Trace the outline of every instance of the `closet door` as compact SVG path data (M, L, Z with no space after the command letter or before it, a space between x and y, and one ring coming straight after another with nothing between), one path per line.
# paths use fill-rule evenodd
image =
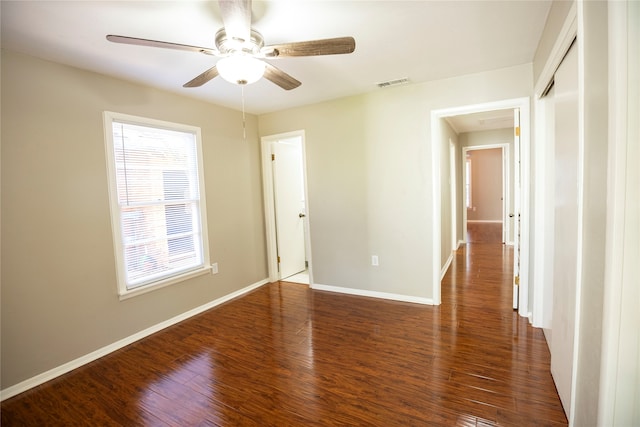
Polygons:
M551 370L561 401L568 416L570 406L574 365L574 348L578 255L579 148L578 135L578 56L575 44L569 51L555 74L554 98L555 104L555 166L554 255L555 253L553 280L554 284L553 299L551 346Z

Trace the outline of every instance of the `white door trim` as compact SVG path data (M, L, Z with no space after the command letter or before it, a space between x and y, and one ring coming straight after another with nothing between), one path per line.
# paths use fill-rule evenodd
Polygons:
M305 134L304 130L290 132L266 136L261 137L261 147L263 186L263 197L265 217L265 227L267 251L268 281L272 282L277 281L281 278L278 271L277 252L275 206L273 198L274 190L271 150L271 143L275 141L300 137L302 146L303 169L306 219L305 224L305 246L308 263L308 269L310 284L313 284L311 242L309 200L308 200Z
M534 186L534 217L536 218L535 231L532 241L534 246L533 261L536 271L533 282L532 321L533 326L547 329L551 329L551 315L553 296L554 208L555 182L555 161L554 148L555 144L554 103L553 97L545 97L534 100L534 105L536 121L535 126L536 143L533 149L533 154L536 172L533 178Z
M640 114L640 84L636 77L640 71L640 4L636 2L612 2L608 4L610 68L609 117L609 153L607 219L607 249L606 253L602 352L598 416L598 425L637 425L639 416L638 410L640 367L640 338L637 332L640 316L637 309L637 302L640 298L637 282L640 271L638 264L632 260L639 252L640 214L637 197L640 191L640 181L637 166L640 155L637 143L640 132L640 125L636 119Z
M441 302L441 283L440 279L441 243L441 172L440 162L442 149L440 143L442 134L440 120L446 117L496 110L520 108L521 117L521 166L522 170L521 195L522 228L521 237L521 267L519 315L528 317L528 286L529 234L529 187L530 175L529 162L531 125L530 120L530 97L524 97L493 102L433 110L430 115L431 133L430 153L432 159L433 207L432 252L433 256L432 263L433 303L438 306Z
M449 137L450 163L450 174L451 210L451 246L453 252L458 248L458 237L457 206L458 193L456 175L456 145ZM464 171L464 163L462 163L463 169Z

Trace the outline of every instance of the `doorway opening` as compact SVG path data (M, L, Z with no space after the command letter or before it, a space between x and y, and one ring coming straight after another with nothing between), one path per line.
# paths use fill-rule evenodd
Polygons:
M306 168L304 138L304 131L297 131L288 133L261 137L265 215L267 243L267 258L269 278L271 282L285 280L308 285L312 283L311 264L310 234L308 222L308 202L306 180Z
M529 317L528 301L529 297L528 280L529 238L529 160L530 134L529 97L436 110L431 111L431 134L432 176L434 200L433 223L433 300L434 304L441 304L441 279L443 275L442 252L444 244L442 240L443 224L450 218L443 218L443 200L453 197L460 201L459 206L463 207L461 186L464 181L460 181L455 195L444 195L441 180L442 165L448 163L447 157L450 151L442 147L445 136L443 121L448 118L504 110L513 110L514 135L513 160L510 165L513 176L513 190L512 211L507 214L514 217L505 221L510 224L511 230L508 234L514 235L514 306L522 316ZM458 209L457 217L452 219L460 224L462 230L462 218L466 209ZM460 155L460 169L463 163L462 155Z
M485 223L500 224L501 232L501 243L513 245L512 224L510 219L513 212L511 188L512 178L510 172L512 161L510 155L510 144L506 143L461 147L463 166L461 171L464 183L461 187L463 203L462 236L468 243L468 223Z

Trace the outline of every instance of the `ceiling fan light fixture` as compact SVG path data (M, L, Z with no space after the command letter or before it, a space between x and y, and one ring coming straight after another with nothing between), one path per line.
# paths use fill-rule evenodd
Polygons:
M186 89L199 87L219 76L231 83L242 86L256 82L264 76L267 80L285 90L295 89L302 83L263 59L349 54L355 51L355 41L353 37L340 37L294 42L265 46L263 36L251 27L252 17L251 0L218 0L222 21L224 26L217 31L214 38L215 48L202 47L142 38L115 35L111 34L106 36L109 42L202 53L220 58L216 64L183 85Z
M250 56L242 55L233 55L219 60L216 65L220 76L227 81L234 84L243 85L254 83L260 79L264 75L266 63Z

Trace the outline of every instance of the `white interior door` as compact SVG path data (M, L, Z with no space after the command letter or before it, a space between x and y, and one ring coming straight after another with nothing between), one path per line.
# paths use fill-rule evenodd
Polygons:
M513 273L514 271L513 288L513 309L518 310L519 304L521 247L521 180L521 156L520 117L520 113L519 109L514 109L514 209L513 213L514 247L514 255L513 260L514 264Z
M271 144L274 188L274 197L277 249L279 265L279 275L282 280L306 269L305 242L305 231L304 223L306 219L304 193L304 184L302 146L300 138L293 138L286 140L275 141Z
M502 205L502 243L507 244L510 238L509 231L510 231L509 216L510 202L511 198L509 197L510 185L510 162L508 145L501 148L502 164L502 195L501 199Z
M571 403L575 325L578 249L577 242L578 238L579 162L579 152L578 79L578 59L577 50L574 46L567 54L555 74L554 100L555 104L555 169L554 252L552 329L551 340L551 370L559 396L567 414Z

